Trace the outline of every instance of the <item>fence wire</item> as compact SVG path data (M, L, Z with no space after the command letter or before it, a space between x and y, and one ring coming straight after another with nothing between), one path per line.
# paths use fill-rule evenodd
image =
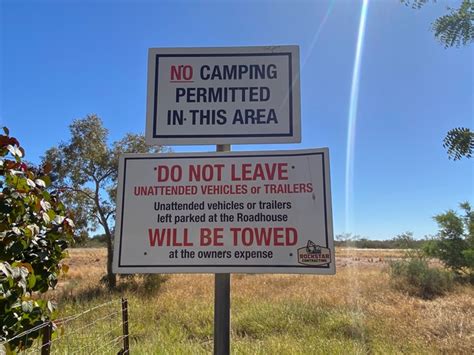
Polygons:
M44 328L50 324L47 321L46 323L42 323L37 326L36 326L10 338L5 341L1 342L0 345L4 345L13 341L14 340L22 338L26 336L31 333L41 329Z
M40 337L35 339L33 345L27 349L18 349L18 354L40 354L49 350L49 354L87 354L102 353L113 350L115 354L118 350L122 350L122 341L129 336L122 334L123 325L128 325L128 321L122 320L122 300L113 300L90 308L84 311L54 321L53 324L49 322L42 323L32 328L14 336L0 343L0 354L2 354L2 347L13 341L22 340L22 344L28 344L29 335L41 329L43 334L47 327L51 327L51 332L55 330L53 336L45 340ZM110 310L114 306L118 306L114 311Z

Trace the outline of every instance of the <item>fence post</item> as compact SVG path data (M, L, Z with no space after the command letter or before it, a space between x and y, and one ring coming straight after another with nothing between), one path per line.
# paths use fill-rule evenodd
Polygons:
M123 354L129 354L129 338L128 317L128 302L126 298L122 298L122 313L123 333Z
M47 326L43 328L42 344L41 351L41 355L50 355L51 345L52 327L52 323L53 322L49 321Z

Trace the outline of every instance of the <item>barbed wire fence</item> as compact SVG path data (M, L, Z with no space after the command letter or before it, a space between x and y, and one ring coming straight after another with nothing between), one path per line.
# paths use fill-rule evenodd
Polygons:
M101 354L108 353L130 355L129 344L128 300L124 298L97 305L82 312L50 322L45 322L0 343L0 355L2 355L2 348L13 341L21 342L17 351L18 355L29 354L39 354L43 355L56 354ZM23 344L29 344L33 333L41 331L41 336L34 341L32 346L25 348Z

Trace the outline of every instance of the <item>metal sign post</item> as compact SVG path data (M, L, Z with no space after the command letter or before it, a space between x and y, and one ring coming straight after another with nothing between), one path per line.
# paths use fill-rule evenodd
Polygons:
M230 273L223 273L221 274L215 274L215 290L214 313L214 355L228 355L230 352Z
M230 273L215 273L215 289L214 312L214 355L228 355L230 352ZM227 152L231 151L231 145L216 145L216 152Z

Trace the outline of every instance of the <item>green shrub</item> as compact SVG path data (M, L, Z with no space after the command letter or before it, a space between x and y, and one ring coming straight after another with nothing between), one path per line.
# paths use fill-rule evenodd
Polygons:
M390 274L393 287L414 296L420 297L424 299L431 299L437 296L440 296L451 290L453 286L453 276L451 272L437 268L430 268L426 259L419 257L391 262L390 267Z
M43 293L56 286L60 274L67 271L68 267L60 262L67 256L66 248L71 244L74 225L56 192L49 189L51 183L50 168L46 165L41 168L32 168L22 161L24 151L17 139L9 136L8 129L4 128L4 134L0 134L0 343L40 325L52 318L55 307L51 302L40 299L37 294ZM39 330L30 333L27 338L16 338L4 345L0 345L0 353L27 349L40 334Z
M438 258L459 277L472 277L474 273L474 212L468 202L460 203L460 207L463 213L461 215L455 211L450 210L440 215L433 216L439 227L438 235L432 239L425 245L424 250L427 255Z

